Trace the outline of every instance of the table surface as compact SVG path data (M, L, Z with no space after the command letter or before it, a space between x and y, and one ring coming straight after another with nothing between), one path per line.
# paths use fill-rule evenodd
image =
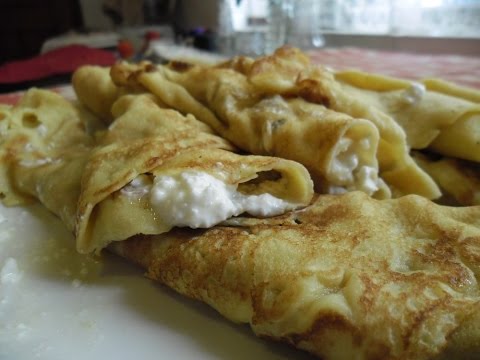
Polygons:
M352 68L402 78L416 80L432 77L438 78L465 86L480 89L480 57L473 57L454 55L430 55L409 53L393 52L356 48L328 48L309 52L314 62L340 70Z

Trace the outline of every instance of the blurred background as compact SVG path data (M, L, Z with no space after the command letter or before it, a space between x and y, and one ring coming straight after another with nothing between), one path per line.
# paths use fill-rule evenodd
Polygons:
M57 0L1 0L0 7L2 18L0 36L1 42L0 63L35 55L66 44L79 43L102 48L116 48L123 37L129 39L136 50L143 45L145 32L151 31L151 36L165 44L180 44L229 55L237 52L260 54L280 44L287 42L303 48L321 47L356 46L390 49L410 49L427 52L451 52L467 54L480 54L480 1L476 0L275 0Z
M68 81L68 75L77 67L85 63L108 65L120 58L131 60L148 59L159 62L173 58L210 62L236 54L257 55L269 52L286 43L308 50L321 50L355 48L422 54L451 54L475 57L473 65L477 64L480 53L480 0L87 0L0 0L0 12L2 19L0 26L0 93L38 84L27 82L60 74L64 77L53 81ZM365 59L372 54L362 53ZM337 59L341 59L344 54L337 54Z

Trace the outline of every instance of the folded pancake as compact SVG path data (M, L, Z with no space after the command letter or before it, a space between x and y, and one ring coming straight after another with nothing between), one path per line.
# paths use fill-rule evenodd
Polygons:
M406 131L408 144L415 149L429 148L445 156L456 157L474 161L480 161L480 103L470 100L475 100L475 92L480 98L480 92L470 89L466 89L443 82L430 80L424 83L401 80L379 75L369 74L357 71L336 72L335 77L341 84L344 91L391 116Z
M430 154L423 154L417 151L414 156L415 161L434 179L442 190L449 198L453 198L457 204L466 206L475 205L480 205L480 165L476 163L454 158L441 157Z
M48 125L62 130L49 133L47 137L37 136L39 131L24 130L30 123L21 122L19 132L12 132L11 139L5 149L10 156L7 168L12 186L22 195L37 198L64 221L68 228L75 231L78 252L84 253L101 250L110 242L123 240L136 234L157 234L169 231L173 226L209 227L230 217L246 213L261 217L277 215L289 210L307 205L313 194L313 185L306 169L298 163L278 158L240 155L230 152L234 148L223 139L210 133L210 129L190 116L185 117L173 110L160 108L149 95L131 95L120 98L113 106L112 113L117 117L108 129L94 139L79 127L80 119L69 116L49 116L57 111L64 114L72 111L73 105L57 95L39 90L39 99L55 96L59 106L49 106L47 114L41 107L32 113L36 122L42 123L43 116L49 119ZM24 112L24 100L17 107L20 113ZM34 156L24 147L34 147ZM63 129L70 132L64 137Z
M262 100L280 95L286 100L294 98L325 107L324 117L316 121L350 115L352 124L364 123L364 119L370 120L378 129L380 137L376 154L379 164L380 176L390 187L395 196L414 193L433 199L440 196L440 192L434 181L411 159L404 131L391 117L379 110L354 98L344 91L330 72L311 65L307 56L296 49L285 47L276 51L274 55L260 58L256 60L238 57L214 67L188 66L184 64L173 63L168 67L143 66L143 70L139 69L131 70L129 75L113 79L116 84L123 86L134 83L140 83L167 104L185 113L193 113L198 118L213 127L216 131L242 148L255 152L263 141L258 134L260 126L254 121L244 116L233 116L241 110L245 113L257 103ZM293 159L306 165L312 173L321 173L324 179L329 170L322 163L316 170L295 152L275 155ZM310 146L309 153L316 153L318 146L324 139L320 138ZM388 196L385 186L379 183L377 197ZM345 188L344 185L330 184L329 188ZM327 133L331 125L327 122L322 133ZM244 134L257 132L256 136L249 138ZM316 134L320 132L321 125L315 124ZM318 190L323 192L326 188L317 186ZM337 117L337 112L341 112L345 114ZM298 135L292 134L292 139ZM337 138L335 144L341 139Z
M238 223L231 222L206 230L177 229L159 236L139 236L110 246L113 251L145 268L148 277L167 285L182 294L207 303L233 322L248 323L258 336L279 340L314 353L323 359L475 359L480 353L480 294L478 280L480 273L480 207L454 208L439 206L421 197L412 195L393 200L374 200L359 191L338 196L320 195L314 204L303 210L270 219L251 219Z
M90 65L79 67L73 74L72 79L72 85L79 100L84 105L107 124L113 121L113 117L111 109L115 101L121 96L125 94L123 89L117 87L112 81L110 75L110 68Z
M476 103L480 103L480 92L479 90L458 85L450 82L435 78L426 78L421 81L426 87L428 91L429 90L449 95L469 101Z
M124 64L117 64L112 69L113 80L117 85L127 87L140 85L158 97L161 101L185 114L191 113L210 126L221 135L242 149L255 154L270 155L298 161L307 167L311 174L318 191L335 193L356 190L360 190L379 198L390 198L390 190L378 176L378 164L376 158L378 139L378 131L372 123L330 110L320 104L309 103L300 98L290 98L272 94L268 96L256 90L242 73L226 68L208 68L196 66L183 73L178 73L163 67L156 67L150 64L141 64L136 67Z
M87 130L88 116L79 106L50 91L29 90L17 106L3 109L0 157L0 193L13 204L35 197L63 220L68 228L77 232L79 252L89 252L105 247L144 267L148 276L185 295L209 304L230 320L249 324L257 335L289 343L326 359L475 359L480 353L480 206L457 208L440 206L418 196L407 196L393 200L375 200L358 191L338 196L318 196L310 206L271 218L266 217L296 204L304 205L310 201L312 188L306 169L294 162L270 157L237 155L228 142L210 133L206 125L172 110L161 108L152 95L132 95L121 97L111 108L115 120L108 129L92 135ZM256 217L235 217L205 229L189 229L224 218L226 206L231 214L250 209ZM222 199L229 198L240 207L228 207ZM165 224L178 227L166 231ZM116 241L132 232L136 235ZM217 202L219 193L227 194Z
M310 102L322 104L331 109L345 113L355 118L369 119L378 129L380 137L377 154L381 177L390 187L394 196L414 193L432 199L439 197L441 192L431 178L422 170L418 167L410 156L405 133L401 127L386 113L357 97L347 92L328 70L311 64L310 59L298 49L288 47L284 47L277 50L273 55L260 58L251 64L247 62L242 68L249 80L256 88L268 93L281 93L291 96L299 96Z
M84 252L104 247L110 241L122 240L137 233L152 234L168 231L174 226L209 227L226 218L246 211L256 215L271 216L307 204L312 196L312 185L307 171L299 164L278 158L238 155L230 152L231 146L221 138L199 130L205 124L199 123L197 128L188 124L193 118L185 118L175 111L167 109L160 109L148 96L140 96L127 107L125 113L119 116L111 126L100 147L92 152L82 180L83 190L79 200L78 215L80 220L77 226L77 240L80 251ZM245 197L245 201L264 200L266 213L256 213L255 208L242 205L231 210L222 208L223 198L218 198L218 205L212 192L220 194L223 188L214 182L211 177L228 186L228 191L235 191L234 197ZM280 202L277 208L269 210L267 193ZM203 219L210 208L216 208L219 212L213 220ZM174 192L171 197L164 195L164 203L156 200L154 195L160 192ZM206 185L190 183L197 177L199 181L210 181ZM189 214L197 208L199 214ZM192 222L183 223L185 218ZM132 133L131 128L135 128L136 133ZM184 191L185 199L180 196ZM201 178L207 175L211 178ZM185 178L186 174L192 178Z
M32 201L32 196L38 197L43 204L61 218L70 230L73 230L76 210L76 204L79 195L80 179L87 155L94 143L93 137L87 133L87 129L92 128L92 118L82 107L75 103L66 100L58 94L48 91L36 89L31 89L25 93L16 106L12 106L2 121L3 130L1 135L0 156L0 194L5 205L17 205ZM42 190L48 188L48 195ZM69 175L57 176L56 173Z

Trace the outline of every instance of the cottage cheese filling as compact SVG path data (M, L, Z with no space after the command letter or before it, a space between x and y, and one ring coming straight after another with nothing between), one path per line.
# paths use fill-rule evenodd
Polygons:
M238 192L236 185L230 185L206 173L192 170L183 172L173 175L164 175L155 177L152 183L146 175L140 175L122 190L125 195L148 196L151 205L156 214L162 221L171 226L176 226L196 228L208 228L229 218L246 212L252 215L265 217L278 215L299 206L266 193L259 195L246 195Z
M411 86L409 88L405 89L403 93L403 97L404 101L412 105L414 105L421 101L426 91L425 85L421 83L415 82L413 82Z
M329 173L329 180L332 184L329 189L329 193L336 194L354 190L359 190L371 195L379 189L379 182L378 173L376 168L363 163L361 154L369 150L370 146L370 139L364 139L357 141L347 137L343 137L338 143L335 154Z

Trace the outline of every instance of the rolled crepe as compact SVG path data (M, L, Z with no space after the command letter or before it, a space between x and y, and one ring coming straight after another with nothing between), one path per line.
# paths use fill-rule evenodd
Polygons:
M391 116L406 131L408 144L415 149L429 148L440 154L480 162L480 104L475 99L480 96L480 92L470 89L465 89L440 81L428 80L425 84L355 71L337 72L335 76L340 83L344 91Z
M0 191L3 203L7 205L17 205L32 201L31 192L21 191L21 187L28 183L32 188L37 187L40 193L43 187L51 187L48 194L40 199L46 207L55 212L67 225L72 231L79 191L79 180L83 170L84 160L94 143L94 139L87 131L91 126L91 117L80 105L66 100L56 93L33 88L25 93L16 106L11 107L9 112L2 121L5 130L2 134L0 150L1 160ZM59 178L55 185L49 175L57 170L63 171L63 167L68 167L71 177ZM61 194L67 199L61 199L57 196L53 196L56 186ZM63 201L62 207L58 205L58 201Z
M185 117L173 110L161 109L149 95L131 95L120 99L113 105L113 112L118 118L92 143L93 138L78 128L79 118L63 117L48 117L51 126L56 120L58 129L78 129L64 137L63 131L55 132L45 139L23 131L24 123L20 127L20 132L14 132L6 150L11 155L7 172L15 189L22 195L37 198L64 221L69 229L75 232L78 251L82 253L99 251L112 241L120 241L136 234L160 234L176 226L208 227L227 218L246 212L259 216L273 216L308 204L313 194L313 185L306 169L298 163L278 158L240 155L230 152L234 148L223 139L208 132L208 127L190 116ZM71 111L73 105L54 94L38 90L39 97L57 97L56 106L49 106L49 111ZM34 158L25 149L25 143L39 149ZM33 114L39 119L43 116L42 109ZM17 111L25 111L20 104Z
M361 118L369 120L377 127L380 137L377 154L381 178L386 181L395 196L400 196L406 194L418 194L433 200L440 196L440 192L434 181L421 169L415 163L409 154L409 148L404 130L387 114L361 98L347 92L328 70L311 64L310 59L298 49L288 47L284 47L277 50L273 55L260 58L248 66L242 67L249 81L255 88L268 94L279 93L289 96L300 96L309 102L323 104L330 109L347 114L355 118Z
M439 79L435 78L426 78L421 81L426 87L428 91L429 90L453 96L459 98L476 103L480 103L480 91L476 89L460 86L456 84Z
M440 192L434 181L411 159L404 131L393 119L384 113L348 95L334 79L332 74L311 65L309 58L298 50L290 48L280 48L272 56L260 58L254 61L235 58L216 67L203 67L174 63L168 68L160 67L154 72L151 66L141 71L131 71L130 82L134 78L170 106L174 107L185 113L191 112L240 147L253 152L250 142L259 143L258 136L249 141L245 136L244 128L250 126L254 128L258 126L251 121L244 120L239 123L226 117L234 107L236 111L253 106L257 100L280 95L287 99L299 97L304 100L328 108L327 115L338 111L353 116L354 123L361 119L369 119L378 129L380 136L377 154L381 178L386 181L396 196L414 193L433 199L440 196ZM291 158L301 162L305 161L291 154L278 156ZM125 79L113 79L119 85L125 85ZM325 174L329 170L321 167L316 171ZM382 189L376 196L385 196L386 192ZM237 133L242 135L235 135L232 129L234 125ZM326 188L316 185L321 192ZM310 166L309 171L315 172ZM330 184L329 188L336 188ZM379 189L385 188L379 185Z
M311 173L318 191L327 192L340 192L360 190L379 198L390 198L390 190L378 176L378 164L376 158L378 139L378 131L371 122L335 112L319 104L309 103L300 98L287 98L277 95L266 96L262 93L257 91L242 73L221 67L215 68L193 67L185 72L176 73L166 68L158 68L145 64L137 66L118 64L112 68L113 80L120 86L141 85L155 95L164 103L186 114L191 113L217 131L220 135L229 140L242 149L255 154L270 155L298 161L307 167ZM116 73L123 75L117 77Z
M184 295L207 303L228 319L240 323L248 323L258 336L285 342L318 355L321 359L474 359L480 352L480 293L477 279L480 274L480 207L460 208L442 207L420 197L412 195L393 200L374 200L357 191L339 196L321 195L313 205L303 210L270 219L250 219L240 224L220 225L206 231L178 229L159 236L141 236L111 245L113 251L145 268L147 276L174 289Z
M421 154L419 151L414 156L415 161L434 179L447 197L455 200L456 204L467 206L476 205L480 205L480 164L459 159L434 156Z
M110 68L90 65L79 67L73 74L72 79L72 85L75 91L77 98L91 111L106 123L111 123L114 118L111 112L111 109L114 103L120 96L125 95L124 90L116 86L111 79L110 74ZM131 88L129 93L134 92Z

